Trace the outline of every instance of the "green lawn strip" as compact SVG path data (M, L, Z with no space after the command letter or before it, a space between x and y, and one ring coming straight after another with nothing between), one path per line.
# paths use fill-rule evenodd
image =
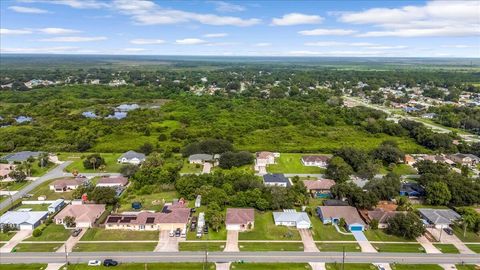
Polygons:
M402 244L386 243L388 244L382 243L372 243L373 246L380 252L403 252L420 253L424 253L425 251L421 245L416 243L412 244Z
M9 232L5 233L0 233L0 241L8 241L17 233L15 232Z
M321 252L341 252L345 249L345 252L361 252L361 249L359 245L355 243L317 243L316 245Z
M66 171L71 172L74 170L76 170L81 173L92 173L97 172L95 173L108 172L119 172L120 168L121 168L122 164L117 163L117 160L121 153L99 153L101 157L103 157L105 161L106 165L105 164L105 169L101 171L97 170L89 169L85 169L83 165L83 161L86 157L93 153L62 153L58 156L60 160L69 160L73 162L65 168Z
M218 232L214 231L210 229L208 234L203 234L199 239L196 235L196 231L197 230L193 231L188 230L187 235L187 240L226 240L227 231L225 227L221 227Z
M203 264L201 263L142 263L121 263L112 269L121 270L139 270L143 269L154 270L173 270L171 269L180 270L194 270L203 269ZM112 267L99 266L93 267L89 266L86 264L73 264L68 267L69 270L84 270L93 269L102 270L111 269ZM210 262L205 269L208 270L214 270L216 265Z
M69 238L71 234L71 230L66 230L63 225L50 224L44 228L41 235L37 237L32 236L25 240L26 241L64 241L68 239ZM45 225L41 225L39 228L41 229Z
M20 243L13 248L17 252L54 252L59 249L62 245L62 243Z
M182 251L206 251L204 250L213 251L223 251L225 247L226 242L213 242L199 241L197 242L179 242L179 250Z
M440 270L444 269L440 266L435 264L390 264L392 269L393 270L420 270L418 269L425 270Z
M48 206L51 204L49 203L47 204L22 204L14 210L23 209L31 209L31 211L48 211Z
M398 164L393 168L392 172L393 172L399 175L408 175L417 174L417 171L412 167L406 164Z
M118 211L120 212L127 211L131 211L133 210L131 206L133 202L142 202L142 209L160 211L163 209L164 202L171 202L175 198L180 198L175 191L155 192L148 194L136 194L132 187L129 187L125 193L121 196L120 201L121 206Z
M201 173L203 168L204 167L200 164L192 164L188 163L188 159L187 158L184 162L182 169L181 168L180 173L191 174L197 173Z
M93 243L79 242L73 249L74 252L84 252L107 251L153 251L158 243L151 242L143 243Z
M271 270L307 270L312 268L307 264L305 263L232 263L230 270L264 270L266 269Z
M115 230L107 230L99 228L89 228L86 232L81 239L81 241L101 241L124 240L140 240L138 241L145 240L159 240L159 231L137 231Z
M369 241L388 242L415 242L415 240L408 240L404 238L398 236L387 234L384 230L378 229L376 230L368 230L364 231L365 236L366 236Z
M467 247L473 251L480 254L480 244L467 244Z
M304 166L301 161L301 157L305 155L315 155L313 154L291 153L281 153L279 158L276 159L276 164L268 165L267 171L273 173L294 173L309 174L307 173L315 174L319 174L325 172L325 169L313 166Z
M456 254L460 253L459 252L459 250L452 244L435 244L433 245L443 253Z
M15 182L17 181L7 182L0 182L0 190L5 190L14 191L22 189L22 188L31 183L31 181L25 180L26 181ZM8 198L8 196L3 196L6 198Z
M41 270L46 269L47 265L45 264L2 264L1 266L2 270Z
M272 212L268 211L267 212L263 212L255 211L255 225L253 230L246 232L239 232L239 240L299 240L301 239L297 229L289 227L283 226L277 226L274 224Z
M368 264L346 263L343 268L341 263L327 263L326 265L326 269L329 270L377 270L377 267L372 264Z
M309 217L312 223L313 230L312 228L312 234L315 241L355 241L355 239L352 234L345 235L338 232L337 231L335 227L331 225L324 225L318 217L314 216L313 217Z
M240 251L303 251L304 247L303 248L303 243L299 242L239 242L238 244Z
M464 242L480 242L480 235L475 233L475 232L467 230L465 235L464 237L464 232L463 228L457 227L458 226L453 226L453 229L454 233L458 238Z
M457 270L478 270L478 268L474 265L456 265Z

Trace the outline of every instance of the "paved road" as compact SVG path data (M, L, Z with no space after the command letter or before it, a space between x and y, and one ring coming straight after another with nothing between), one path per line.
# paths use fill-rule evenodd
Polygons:
M345 262L350 263L391 263L414 264L480 264L480 256L477 254L435 254L413 253L370 253L346 252ZM296 262L300 263L317 262L324 262L329 263L342 261L342 252L227 252L210 252L207 259L211 262L231 262L241 260L248 262ZM103 260L107 258L111 258L125 263L130 262L202 262L205 257L205 252L198 252L74 252L68 254L69 262L74 263L83 263L93 259ZM41 252L37 253L23 252L18 253L6 253L1 255L2 259L0 263L60 263L65 261L65 253L55 253Z

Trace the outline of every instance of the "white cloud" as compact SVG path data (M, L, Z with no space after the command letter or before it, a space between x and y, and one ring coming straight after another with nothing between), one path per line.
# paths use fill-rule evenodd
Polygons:
M350 35L355 33L358 31L347 29L325 29L319 28L317 29L309 30L305 30L298 32L299 34L309 36L322 36L326 35L335 36L341 36Z
M161 44L165 43L165 41L160 39L134 39L129 41L131 42L129 43L140 45L146 45Z
M98 41L107 40L107 38L102 36L96 37L80 37L72 36L69 36L65 37L57 37L51 38L41 39L38 41L47 42L85 42Z
M72 29L60 28L42 28L37 30L40 32L46 34L60 35L67 34L71 34L83 32L81 31Z
M18 35L31 34L32 32L32 31L24 29L14 29L0 28L0 35Z
M216 11L221 12L240 12L245 10L246 8L242 6L236 4L230 3L223 1L209 1L209 3L211 3L215 5L216 7Z
M402 49L407 48L407 46L401 45L384 45L372 43L362 42L348 42L328 41L321 41L317 42L308 42L303 45L309 46L324 47L359 47L367 49L385 50L389 50Z
M41 47L39 48L0 48L1 53L73 53L79 49L76 47Z
M209 38L214 38L225 37L229 35L226 33L209 33L211 34L207 34L203 35L204 37Z
M9 6L8 9L12 10L19 13L36 14L42 14L49 13L49 11L44 9L28 7L16 6Z
M70 6L70 7L78 9L97 9L102 8L109 7L109 4L107 2L94 0L17 0L18 2L29 3L41 3L54 4Z
M176 40L176 44L183 45L194 45L205 44L206 42L206 41L201 39L195 38L188 38L184 39Z
M439 28L426 28L420 29L416 28L402 29L397 29L381 31L371 31L356 35L359 37L384 37L388 36L399 37L422 37L445 36L475 36L480 35L480 24L476 27L454 27L450 26Z
M316 51L300 50L298 51L292 51L288 52L289 55L298 56L328 56L353 57L357 57L378 56L389 56L389 54L382 51L362 51L358 50L352 51L344 51L340 50L332 51Z
M457 44L453 45L443 45L440 47L447 48L479 48L479 46L468 45L460 44Z
M324 18L320 16L316 15L310 15L298 13L289 13L280 18L273 18L271 24L271 25L280 26L289 26L293 25L310 24L317 24L322 22Z
M239 17L223 16L182 11L183 10L169 9L162 8L153 2L144 0L131 1L129 0L113 0L113 7L122 13L130 16L135 23L142 25L173 24L191 22L193 21L208 25L227 25L243 27L250 26L260 23L262 21L256 18L244 19Z
M254 44L255 47L267 47L272 45L271 43L265 42L262 42Z
M124 48L123 50L127 52L139 52L148 51L147 49L143 48Z

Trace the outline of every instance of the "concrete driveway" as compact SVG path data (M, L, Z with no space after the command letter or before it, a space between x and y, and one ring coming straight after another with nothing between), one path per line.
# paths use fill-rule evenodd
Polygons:
M31 236L33 231L31 230L21 230L23 231L18 231L5 245L0 248L0 253L7 253L12 251L14 247L25 239Z
M376 253L377 251L371 244L368 240L365 235L362 231L354 231L352 233L360 247L362 252L371 252Z
M228 231L227 232L227 239L225 247L224 252L238 252L239 250L238 243L238 239L239 231L235 230L230 230Z
M64 245L63 245L55 252L60 253L64 253L66 249L67 252L72 252L73 248L80 240L86 232L87 230L87 228L83 228L81 232L77 237L71 236L68 238Z
M435 247L426 237L422 235L416 239L422 246L425 250L426 253L431 254L438 254L443 253ZM455 265L451 264L440 264L439 266L443 268L445 270L453 270L457 269Z
M304 252L319 252L319 250L316 245L314 241L310 230L308 229L300 229L298 230L302 240L304 247Z
M203 166L202 173L204 174L208 174L210 173L212 168L212 164L208 162L205 162Z
M451 235L449 235L443 231L439 229L431 228L427 228L428 232L430 232L437 240L440 239L440 242L443 243L452 244L458 249L461 254L475 254L475 252L474 252L467 247L455 234Z
M158 252L167 251L179 251L178 245L179 239L179 237L170 237L169 235L169 231L167 230L161 230L159 234L159 241L154 251Z

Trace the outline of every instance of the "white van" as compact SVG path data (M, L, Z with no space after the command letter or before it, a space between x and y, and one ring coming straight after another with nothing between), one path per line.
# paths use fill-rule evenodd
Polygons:
M186 238L186 230L184 229L182 229L181 234L181 238Z

